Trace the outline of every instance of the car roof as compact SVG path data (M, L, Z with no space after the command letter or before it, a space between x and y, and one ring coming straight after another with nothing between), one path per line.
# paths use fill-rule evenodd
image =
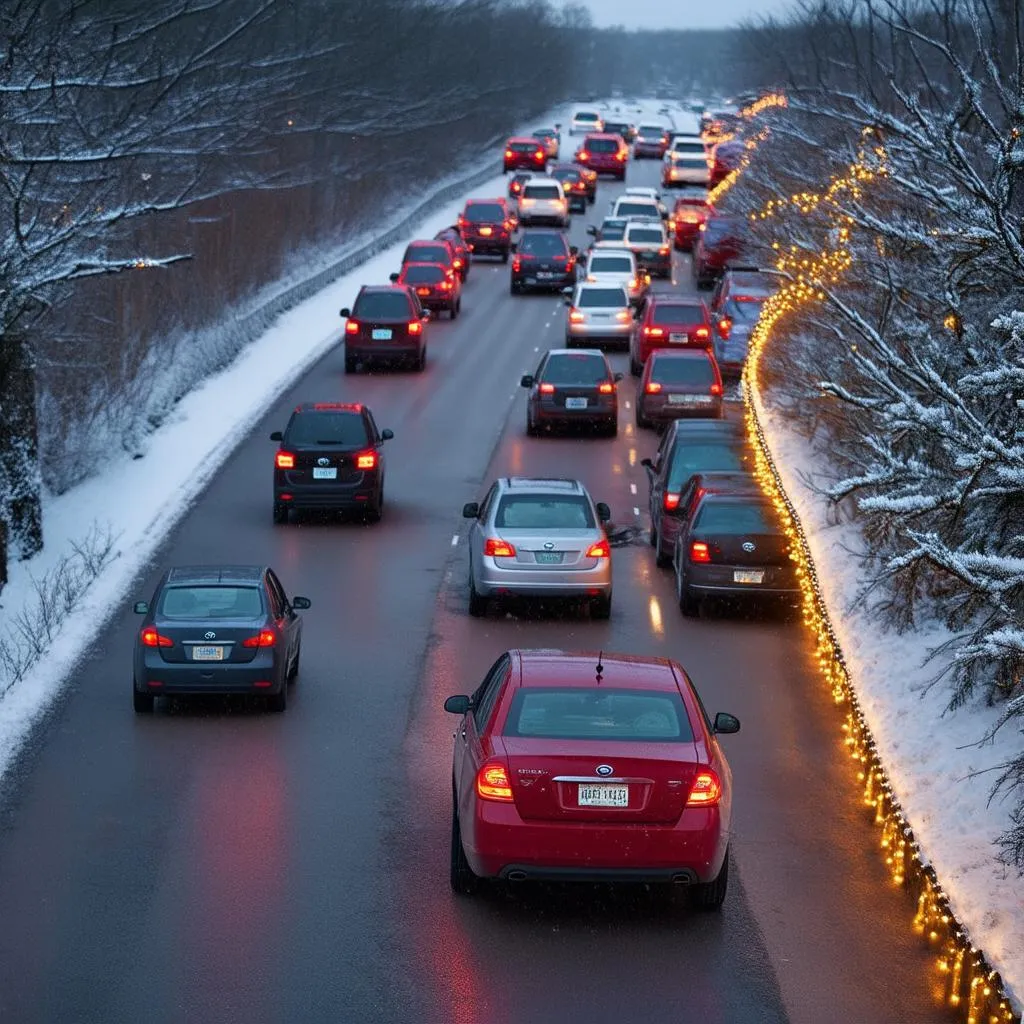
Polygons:
M589 687L598 685L597 666L602 665L600 685L612 688L656 689L676 693L681 680L677 676L671 661L664 658L593 651L567 651L552 649L534 649L509 652L518 656L520 666L519 687L542 686Z
M362 403L334 402L303 402L295 407L294 413L334 412L344 411L362 414L366 408Z
M507 205L507 201L505 197L499 197L485 198L480 197L476 198L466 199L465 206L481 204L496 204L504 206Z
M739 424L727 419L695 419L693 420L674 420L668 428L666 433L672 437L682 434L704 434L726 437L730 439L738 439L744 436Z
M591 250L590 256L625 256L635 261L635 256L629 249L623 248L615 248L610 246L605 248Z
M656 362L666 362L682 360L694 360L701 359L709 361L713 360L713 353L706 348L697 347L677 350L656 349L649 355Z
M434 246L451 244L445 239L441 239L435 238L433 239L414 239L407 244L407 249L416 246Z
M585 348L569 348L553 348L548 350L547 356L560 355L571 355L576 356L581 355L596 356L607 362L606 354L600 349L594 348L587 349Z
M706 310L706 303L703 297L674 293L652 293L648 299L650 306L684 306L690 308L702 307Z
M605 139L610 140L615 140L621 138L616 133L601 132L599 133L590 133L585 136L585 140L601 140Z
M408 297L410 293L407 285L398 283L392 283L390 284L383 284L363 285L360 289L360 294L366 293L368 294L392 292L399 292Z
M504 488L508 490L521 490L560 493L585 494L586 490L579 480L566 478L526 477L507 477L502 480Z
M554 235L566 240L565 229L546 227L529 227L522 228L520 238L532 235Z
M536 139L532 136L521 135L519 136L510 136L507 141L510 143L514 142L519 143L526 143L533 145L536 143Z
M699 486L711 492L724 491L731 491L734 487L741 490L745 488L752 492L764 495L755 477L752 473L741 471L704 471L693 475L699 481Z
M173 567L167 572L165 582L169 584L200 584L259 585L267 568L259 565L232 565L190 565Z

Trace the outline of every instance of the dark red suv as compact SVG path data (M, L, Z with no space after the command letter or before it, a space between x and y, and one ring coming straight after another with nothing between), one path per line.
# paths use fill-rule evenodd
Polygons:
M709 289L724 272L728 264L742 258L748 243L748 223L743 217L715 215L708 217L700 233L693 251L692 270L698 288Z
M355 373L360 363L401 360L412 361L417 371L425 368L427 351L424 326L430 315L423 308L413 289L406 285L363 286L360 290L353 309L343 308L339 314L346 319L345 332L345 373Z
M633 376L639 376L650 354L656 349L693 347L709 349L713 346L710 315L704 300L669 294L649 296L639 315L639 321L631 343L630 354L630 368Z
M458 220L458 229L474 256L487 254L500 256L503 262L508 262L516 220L506 198L468 200Z
M710 186L713 187L721 182L731 172L740 168L745 149L745 144L735 140L728 140L720 143L714 147L713 156L713 163L710 176Z
M435 240L448 242L454 253L453 265L458 272L463 282L468 278L470 267L470 249L462 237L456 224L444 228L435 235Z
M629 149L625 142L620 136L603 133L593 133L585 136L583 143L574 156L576 162L599 174L608 174L620 180L625 180Z
M504 152L503 168L505 172L512 170L531 170L541 172L545 169L548 157L544 144L536 138L522 137L515 137L508 140Z
M415 240L409 243L402 258L402 266L411 263L426 263L441 264L445 269L461 275L463 262L456 254L455 247L449 241L442 239L432 240Z
M684 194L676 199L672 215L674 226L674 246L679 251L691 251L701 231L701 227L709 217L715 215L715 210L707 198L707 193L702 191L698 193Z

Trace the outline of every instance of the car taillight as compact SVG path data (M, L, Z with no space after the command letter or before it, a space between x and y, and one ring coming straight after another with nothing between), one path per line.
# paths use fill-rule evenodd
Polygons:
M279 469L293 469L295 466L295 455L286 451L277 451L275 458L275 466Z
M516 557L515 547L507 542L496 538L488 538L485 542L484 555L492 557Z
M146 627L141 632L141 641L143 645L151 648L162 647L172 647L174 643L172 639L162 635L153 627Z
M580 311L572 308L569 313L569 322L578 323L584 322L586 316Z
M505 158L508 159L512 158L514 154L512 150L506 148L505 153Z
M256 648L273 647L276 643L277 638L274 630L262 630L257 634L242 641L242 646L246 648Z
M624 151L619 151L616 155L616 159L620 161L625 161L627 158L627 153Z
M356 459L356 463L357 469L364 470L374 469L377 465L377 453L372 451L363 454L359 454Z
M455 269L459 269L463 266L463 262L461 258L457 257L453 259L453 266Z
M506 220L503 225L503 229L506 231L512 230L512 220Z
M716 396L721 396L723 392L722 385L716 382L711 384L710 389L710 394Z
M358 334L360 326L357 321L350 319L346 323L345 330L346 334Z
M534 159L542 162L545 158L545 152L542 150L537 150L534 154Z
M587 161L589 158L589 154L586 150L582 150L577 153L576 159L580 161Z
M633 277L630 281L628 286L630 290L637 290L640 286L640 281L638 277Z
M665 492L663 496L663 507L665 511L674 511L678 508L680 500L680 492Z
M555 386L550 383L543 383L539 385L539 390L541 394L555 394Z
M695 337L699 339L707 339L709 336L709 332L708 327L702 326L696 329L695 333Z
M719 803L722 795L722 786L720 780L715 772L709 769L705 769L697 774L692 785L687 801L687 806L712 806Z
M600 394L610 394L614 393L615 389L614 383L608 382L604 382L599 385L598 390Z
M664 336L664 330L659 327L644 326L643 332L645 337L660 337Z
M625 310L621 310L616 313L616 319L621 322L628 322L631 318L629 313Z
M659 393L662 389L662 383L654 381L649 381L645 388L646 393L651 394Z
M718 322L717 326L720 337L724 340L729 338L731 327L731 320L726 317L722 317Z
M423 329L423 325L421 321L417 320L413 320L408 323L408 333L411 335L418 335L422 333Z
M553 261L558 262L563 262L568 258L563 254L557 254L553 256Z
M670 250L669 246L666 245L659 248L659 254L663 256L669 254Z
M477 774L476 785L477 795L484 799L506 802L513 802L513 796L507 768L502 763L488 762L481 766Z
M521 257L517 256L513 258L512 267L513 272L517 273L521 271L522 266L522 262Z
M451 290L452 286L452 282L448 280L444 280L439 283L439 288L442 290Z
M607 538L595 543L588 548L585 554L586 558L610 558L610 546Z
M692 541L689 555L690 561L698 563L706 563L710 562L710 550L707 543L699 541Z

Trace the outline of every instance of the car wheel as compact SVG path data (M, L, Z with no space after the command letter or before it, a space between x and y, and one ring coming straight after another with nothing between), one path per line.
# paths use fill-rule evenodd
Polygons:
M358 361L355 357L346 355L345 357L344 368L346 374L353 374L357 372Z
M539 436L540 432L539 428L531 416L528 413L526 428L526 432L528 436L533 437Z
M136 713L152 713L154 709L155 698L152 694L140 692L135 686L133 681L133 708Z
M459 304L455 303L450 307L449 312L449 316L451 320L457 319L459 312Z
M605 427L605 434L609 437L616 437L618 432L618 421L617 417L608 422Z
M287 679L282 684L280 691L276 694L271 694L267 699L267 707L270 712L279 713L286 711L288 698Z
M478 891L480 884L480 879L472 870L466 858L461 836L461 830L453 794L450 864L450 887L457 895L472 896Z
M276 503L273 506L273 523L279 525L288 523L289 519L289 508L286 504Z
M469 614L474 617L480 618L486 616L487 606L487 598L477 592L472 575L472 568L470 568L469 587Z
M657 567L664 568L668 566L671 560L670 556L664 554L661 534L660 521L655 533L654 543L656 558L655 559Z
M377 497L374 503L367 506L364 515L364 520L368 523L379 523L382 517L384 501L382 488L378 493Z
M509 260L509 249L506 248L502 251L501 256L501 260L503 264L507 264Z
M630 353L630 372L632 376L639 378L641 375L643 368L642 364L640 363Z
M694 885L690 887L691 905L696 909L704 911L712 911L720 909L724 902L728 887L730 852L727 846L726 855L718 876L710 883Z
M606 620L610 618L611 610L611 596L591 599L589 609L591 618L597 620Z
M645 429L650 425L650 421L642 415L638 405L635 412L635 423L638 429Z
M589 205L594 205L596 201L596 193L587 196L587 201Z
M420 352L415 368L417 372L423 372L426 366L427 354L427 347L424 345Z
M678 605L682 614L686 617L698 617L700 610L700 598L692 594L683 579L677 568L676 573L676 588Z
M515 295L520 294L521 290L521 286L514 280L510 280L510 294Z
M292 685L296 680L299 673L301 654L301 643L296 649L295 655L287 675L287 681Z

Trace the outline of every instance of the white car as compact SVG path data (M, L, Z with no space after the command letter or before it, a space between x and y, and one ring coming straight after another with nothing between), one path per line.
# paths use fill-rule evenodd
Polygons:
M679 136L674 141L665 155L663 163L662 184L666 187L691 184L707 185L710 179L712 159L702 139L683 136Z
M650 218L663 220L667 218L667 210L660 201L644 196L631 195L625 194L614 200L610 206L607 216L613 218Z
M570 125L570 135L593 133L602 133L604 128L604 120L596 110L578 110L573 115Z
M639 269L633 253L625 249L595 248L588 256L582 280L588 283L624 286L631 305L639 305L646 295L651 278Z
M566 347L570 348L581 342L593 345L608 341L628 348L631 341L634 319L624 285L583 282L577 285L574 291L565 288L565 301L568 308L566 327Z
M556 179L548 177L534 177L524 183L518 202L518 214L519 222L523 227L538 224L553 224L560 227L568 227L570 222L569 202L565 195L562 184Z

